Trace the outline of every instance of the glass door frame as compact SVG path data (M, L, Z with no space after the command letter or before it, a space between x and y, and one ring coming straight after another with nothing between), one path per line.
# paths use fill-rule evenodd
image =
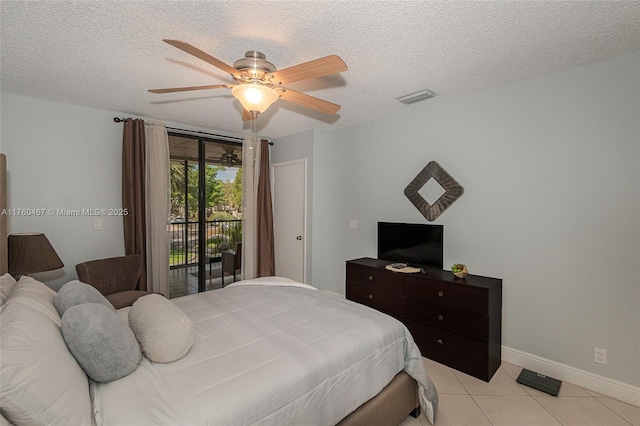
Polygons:
M242 143L223 140L169 131L168 135L182 138L191 139L198 144L197 148L198 156L197 160L198 168L198 258L197 266L198 274L198 292L206 292L207 270L208 257L207 252L206 199L207 195L206 190L206 169L207 165L206 156L206 143L214 143L220 145L242 146ZM185 173L185 194L188 192L188 180L187 173ZM185 214L189 212L187 197L185 196ZM187 160L179 159L187 163L195 160ZM185 216L185 222L188 223L188 218ZM178 161L178 158L173 159Z

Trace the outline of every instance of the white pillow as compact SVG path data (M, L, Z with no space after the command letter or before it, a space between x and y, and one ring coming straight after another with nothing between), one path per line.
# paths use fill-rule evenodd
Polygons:
M0 372L0 408L4 416L13 424L68 425L89 425L92 421L92 412L88 380L84 372L68 350L61 333L58 317L56 322L52 319L51 310L58 315L51 301L48 309L44 309L43 297L46 292L29 280L23 283L21 279L0 313L0 357L2 361ZM26 282L25 293L29 292L40 298L31 305L15 294Z
M15 287L16 282L12 275L7 273L0 277L0 306L3 306L8 298L11 291Z
M0 412L0 426L13 426L12 422L11 424Z
M24 305L40 312L46 315L51 319L60 327L61 321L60 317L53 303L55 297L57 293L51 288L29 276L22 276L18 281L10 294L6 304L10 301Z
M185 356L195 341L194 332L194 326L190 318L172 302L157 294L149 294L138 299L132 306L129 312L129 325L139 342L144 355L153 362L166 363L175 361Z

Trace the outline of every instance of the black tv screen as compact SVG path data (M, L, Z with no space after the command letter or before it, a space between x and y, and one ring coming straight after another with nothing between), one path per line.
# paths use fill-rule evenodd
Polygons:
M434 268L443 269L444 230L442 225L382 222L378 222L378 259Z

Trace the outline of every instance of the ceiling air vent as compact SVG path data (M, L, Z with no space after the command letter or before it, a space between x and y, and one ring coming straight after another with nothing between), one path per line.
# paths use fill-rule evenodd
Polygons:
M421 91L417 92L411 94L396 98L400 102L406 104L411 104L428 99L435 97L438 94L428 89L426 89Z

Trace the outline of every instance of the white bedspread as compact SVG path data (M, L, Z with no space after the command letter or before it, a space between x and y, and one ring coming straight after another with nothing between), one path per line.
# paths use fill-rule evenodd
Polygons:
M376 394L399 372L404 369L435 396L435 391L425 371L419 352L406 328L395 319L358 304L302 286L291 286L286 280L275 286L272 278L267 286L260 282L241 282L223 289L172 299L195 323L196 341L187 355L176 362L165 364L152 363L145 358L137 370L125 378L106 384L91 383L97 425L333 425Z

